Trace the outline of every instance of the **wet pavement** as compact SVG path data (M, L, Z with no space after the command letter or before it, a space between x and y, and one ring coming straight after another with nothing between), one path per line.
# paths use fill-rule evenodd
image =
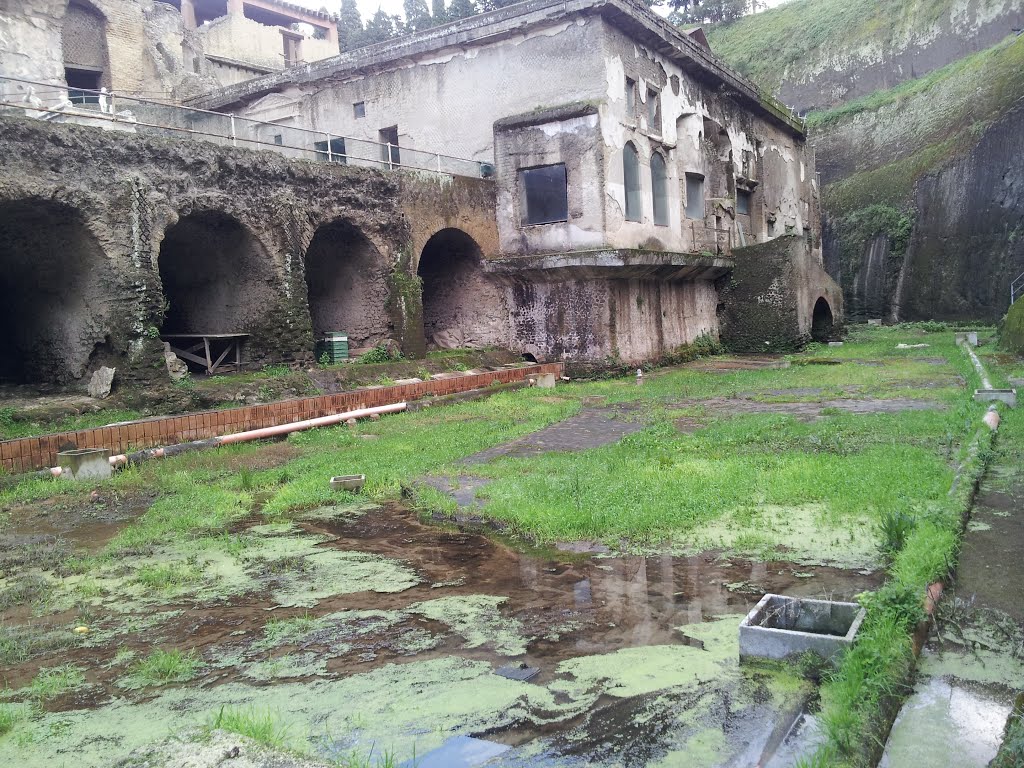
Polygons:
M944 595L938 614L939 632L933 632L920 656L916 689L898 713L879 768L913 768L923 765L945 768L984 768L997 754L1015 698L1024 688L1024 581L1021 577L1021 553L1024 549L1024 483L1016 457L1001 455L991 467L981 487L963 541L954 587Z

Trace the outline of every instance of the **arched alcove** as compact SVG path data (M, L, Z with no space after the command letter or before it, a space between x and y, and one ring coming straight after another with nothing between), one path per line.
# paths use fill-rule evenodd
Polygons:
M369 239L352 223L339 219L320 226L313 237L305 257L305 272L310 314L314 334L319 337L329 332L348 334L350 348L370 346L389 337L391 328L388 304L387 266L382 255Z
M279 304L278 280L271 256L256 237L236 219L221 212L203 211L187 215L167 229L159 251L159 269L165 300L165 311L161 332L179 334L208 334L245 333L254 328L267 325L269 315Z
M425 339L429 346L439 348L480 347L505 343L503 331L507 326L508 315L500 289L483 271L483 257L480 247L467 233L455 228L447 228L436 233L427 242L420 257L417 273L422 282L422 296Z
M84 375L95 349L104 344L108 334L107 320L113 288L105 254L78 211L70 206L47 200L23 200L0 204L0 328L0 380L25 384L65 384Z
M830 306L824 297L819 297L816 302L813 309L811 333L812 339L819 342L826 342L831 338L834 328L834 317Z

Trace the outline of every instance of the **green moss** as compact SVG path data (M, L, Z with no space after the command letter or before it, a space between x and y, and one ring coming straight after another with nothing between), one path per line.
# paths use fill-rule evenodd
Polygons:
M445 597L410 605L408 611L445 624L466 640L465 647L472 648L487 646L502 655L513 656L526 654L526 641L522 627L518 621L500 616L499 609L509 598L487 595L470 595Z

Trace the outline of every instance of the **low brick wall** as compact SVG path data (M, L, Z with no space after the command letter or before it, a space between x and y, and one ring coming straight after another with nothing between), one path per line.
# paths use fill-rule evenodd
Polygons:
M330 415L363 407L373 407L406 401L412 401L428 396L444 396L486 387L494 382L509 383L523 380L532 375L549 372L561 377L563 368L561 363L543 364L426 381L420 383L368 388L328 395L282 401L267 404L175 416L159 417L105 427L44 435L0 442L0 461L6 472L15 473L42 469L56 465L58 451L67 446L79 448L110 448L115 454L191 441Z

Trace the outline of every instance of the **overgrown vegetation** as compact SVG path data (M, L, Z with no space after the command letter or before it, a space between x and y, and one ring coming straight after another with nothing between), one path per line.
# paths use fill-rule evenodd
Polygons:
M184 652L179 649L165 650L156 648L148 655L131 666L127 677L122 683L122 687L130 689L184 682L194 678L203 664L194 651Z
M223 730L244 736L262 745L277 748L286 746L289 728L282 722L280 717L269 710L258 710L254 708L238 708L222 706L217 713L210 718L209 725L210 730Z

